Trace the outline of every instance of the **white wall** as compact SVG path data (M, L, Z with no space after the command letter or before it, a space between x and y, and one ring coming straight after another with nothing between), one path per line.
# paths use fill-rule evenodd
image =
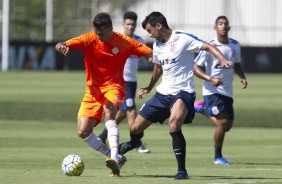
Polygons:
M226 15L229 19L231 27L230 36L240 41L243 46L282 46L282 0L143 0L129 9L138 13L138 26L136 33L140 35L148 41L153 41L148 39L148 34L142 29L141 24L145 17L147 15L153 11L159 11L165 15L171 28L184 30L197 36L205 40L209 40L215 36L213 29L215 18L221 15ZM114 24L115 30L122 31L122 17L117 16L114 20Z

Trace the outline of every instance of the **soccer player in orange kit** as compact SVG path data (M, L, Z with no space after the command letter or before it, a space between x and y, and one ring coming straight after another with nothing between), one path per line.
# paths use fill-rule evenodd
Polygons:
M128 57L133 54L139 57L145 56L148 61L152 61L152 50L144 44L138 42L133 39L119 33L113 31L112 21L110 15L103 12L96 15L93 21L93 25L94 31L86 33L80 36L68 40L64 42L56 43L55 50L66 56L71 49L80 50L83 52L87 83L85 93L78 113L77 130L78 136L93 149L98 151L107 156L106 162L106 166L111 169L111 176L120 176L120 168L127 159L123 156L119 157L118 153L119 139L119 129L115 117L125 97L125 82L123 76L124 66ZM101 121L104 112L105 124L108 130L108 135L109 147L103 143L101 139L93 133L93 128L97 126Z

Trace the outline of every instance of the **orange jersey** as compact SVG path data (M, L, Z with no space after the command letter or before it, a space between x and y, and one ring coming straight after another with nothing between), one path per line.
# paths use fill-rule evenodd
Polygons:
M86 89L86 93L95 94L102 93L110 89L117 88L124 90L125 88L125 84L123 76L124 66L127 59L130 55L135 55L139 57L145 56L151 53L152 51L149 47L130 38L120 33L114 32L113 39L109 42L101 42L93 31L71 39L65 42L69 47L71 49L81 50L83 52L86 74L87 84Z

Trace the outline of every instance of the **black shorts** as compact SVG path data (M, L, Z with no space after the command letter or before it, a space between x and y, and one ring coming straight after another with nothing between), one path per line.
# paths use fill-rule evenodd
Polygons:
M183 91L182 91L176 95L163 95L157 92L150 100L144 103L139 112L139 116L140 115L147 120L151 121L152 122L158 122L162 124L170 115L170 110L177 99L182 99L184 102L188 110L188 113L184 121L184 124L192 123L192 121L194 118L195 114L194 107L194 103L196 95L195 93L190 93Z
M208 111L209 116L213 116L215 117L220 113L226 111L227 111L228 115L228 119L233 120L234 120L234 114L233 103L233 99L230 97L225 96L220 94L211 94L213 95L208 95L204 96L204 99L207 111Z

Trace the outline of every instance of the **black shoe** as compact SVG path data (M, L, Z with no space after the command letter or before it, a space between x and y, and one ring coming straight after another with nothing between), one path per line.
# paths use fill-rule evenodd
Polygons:
M123 155L123 154L127 153L127 152L132 150L142 145L142 141L140 139L138 143L139 144L133 145L132 145L130 141L128 142L123 143L119 145L119 154Z
M186 170L179 170L175 176L175 178L176 180L189 179L189 177Z

